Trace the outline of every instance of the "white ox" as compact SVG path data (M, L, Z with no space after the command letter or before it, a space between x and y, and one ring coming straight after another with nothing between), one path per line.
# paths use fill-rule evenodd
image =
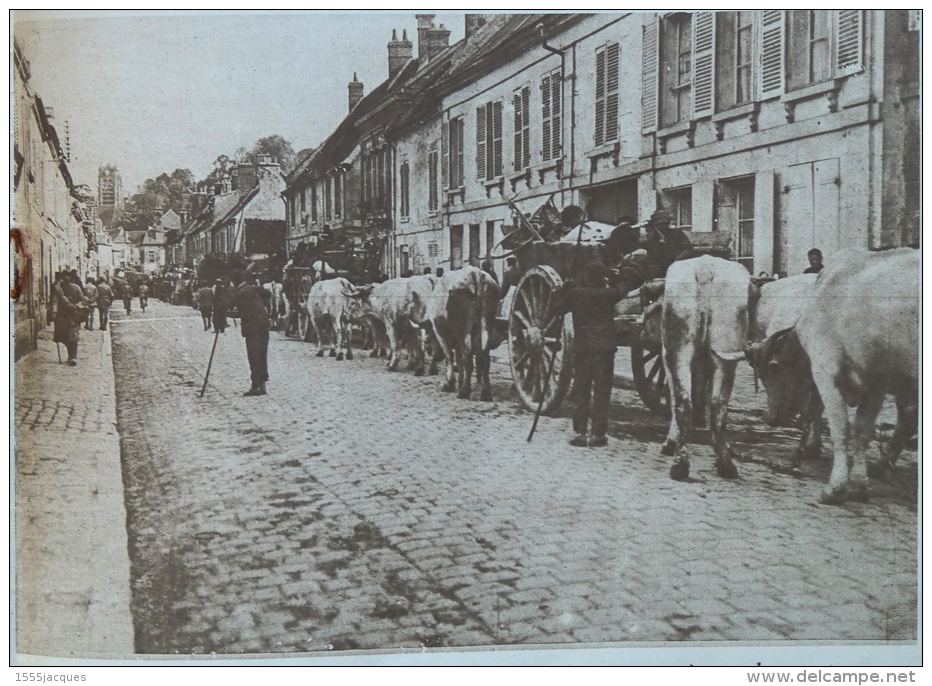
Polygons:
M866 450L873 435L874 426L886 394L896 399L899 420L884 459L891 464L918 426L919 326L921 256L918 250L905 248L881 252L845 252L833 257L833 264L820 275L813 293L787 338L798 340L825 408L834 447L834 462L828 486L820 498L823 503L834 504L850 500L866 500L869 496ZM856 408L853 427L849 417L848 407Z
M307 301L307 305L310 321L318 340L318 357L324 356L329 347L331 357L335 357L339 361L344 359L344 349L346 359L353 360L349 328L350 322L354 319L353 312L358 309L358 302L368 294L368 288L355 288L346 278L339 278L320 280L311 287Z
M743 265L716 257L703 256L673 263L667 271L661 324L664 364L670 387L672 414L669 433L661 453L677 457L669 472L672 479L685 480L689 475L688 443L691 438L694 402L699 408L708 403L711 411L710 423L718 475L724 478L737 478L738 474L725 435L728 407L738 361L743 358L748 326L748 290L751 278Z
M496 307L499 299L499 287L489 274L480 269L470 266L446 272L434 287L427 309L427 315L432 325L434 334L446 359L446 380L442 390L451 393L459 387L458 397L464 399L471 398L471 379L474 359L477 373L477 382L480 386L480 399L486 401L492 400L489 372L490 364L490 351L498 344L495 326Z
M390 352L388 367L390 371L396 370L400 361L402 350L407 348L414 362L415 376L422 376L425 372L425 345L430 334L430 325L427 314L427 305L431 297L436 279L427 275L418 275L407 278L392 279L376 286L369 297L369 304L373 313L377 316L388 341Z
M808 363L797 339L787 335L798 319L814 292L817 274L802 274L751 288L750 303L749 343L746 349L748 362L762 382L767 392L768 406L764 421L772 426L792 426L797 414L802 416L803 433L794 457L793 467L798 468L803 460L819 457L822 448L821 435L823 407L808 368ZM782 392L782 386L789 383L793 386L791 392Z

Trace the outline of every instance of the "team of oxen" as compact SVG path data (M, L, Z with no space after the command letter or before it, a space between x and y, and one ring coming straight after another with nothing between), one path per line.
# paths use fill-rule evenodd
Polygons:
M736 262L708 256L676 262L668 269L659 315L664 365L670 386L671 422L662 453L675 457L669 475L678 480L689 478L689 446L696 420L708 419L718 474L725 479L739 476L726 435L728 408L738 362L747 359L767 391L768 409L764 420L773 425L788 425L801 416L803 433L794 463L820 454L822 417L825 413L835 448L830 481L821 498L825 504L868 499L867 451L885 397L894 397L899 417L892 435L881 449L881 461L872 467L880 472L892 465L918 428L920 259L919 250L902 249L879 252L848 252L834 255L832 265L818 275L805 275L759 284ZM471 266L436 277L425 275L390 280L381 284L355 286L343 277L316 282L306 303L319 345L319 356L353 359L348 327L354 323L367 327L376 337L375 355L383 340L389 349L388 369L396 369L406 348L420 376L442 357L446 362L445 392L459 391L459 398L469 398L474 364L482 401L492 399L489 377L490 352L504 339L495 319L500 287L488 274Z

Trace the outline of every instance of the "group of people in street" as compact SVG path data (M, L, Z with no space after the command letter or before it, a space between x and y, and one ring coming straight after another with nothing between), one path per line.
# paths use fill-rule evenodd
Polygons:
M106 331L109 321L109 311L113 301L113 289L105 277L94 278L89 276L86 282L82 282L76 269L65 269L55 274L47 310L47 322L54 325L53 340L57 345L64 344L67 351L66 365L76 366L81 325L87 330L94 330L94 311L98 312L99 330Z

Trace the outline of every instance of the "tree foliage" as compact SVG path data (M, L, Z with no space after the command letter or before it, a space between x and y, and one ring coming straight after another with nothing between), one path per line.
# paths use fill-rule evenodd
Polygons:
M183 197L185 191L194 187L195 181L193 173L187 169L177 169L170 174L163 173L154 179L147 179L142 185L141 189L130 197L123 206L121 219L123 227L129 231L145 230L155 223L162 214L171 209L180 214L183 207Z

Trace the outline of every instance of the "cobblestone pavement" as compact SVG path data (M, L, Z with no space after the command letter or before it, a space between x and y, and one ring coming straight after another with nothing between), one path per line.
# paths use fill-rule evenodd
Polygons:
M98 656L127 653L133 651L132 622L130 614L130 564L127 551L123 485L120 475L119 438L117 434L110 333L96 330L81 332L77 367L61 365L49 330L40 333L37 349L15 363L15 444L16 602L15 645L18 659L28 656Z
M148 311L114 321L114 362L127 503L137 652L235 653L450 646L654 641L913 640L917 630L917 456L911 452L869 503L827 508L815 504L828 475L828 460L807 466L803 478L782 473L773 465L788 464L797 433L764 429L759 421L760 399L744 384L732 422L736 448L746 454L739 481L727 482L715 476L710 447L696 447L691 482L673 482L659 448L667 424L645 410L630 389L615 390L608 448L579 449L568 446L569 418L543 418L532 444L525 441L532 416L517 405L505 365L493 364L495 402L464 401L439 392L439 377L415 378L410 371L386 372L382 360L317 358L314 346L271 334L269 396L249 399L240 395L249 385L244 342L235 328L220 336L206 396L198 395L214 335L203 331L197 312L152 301Z

